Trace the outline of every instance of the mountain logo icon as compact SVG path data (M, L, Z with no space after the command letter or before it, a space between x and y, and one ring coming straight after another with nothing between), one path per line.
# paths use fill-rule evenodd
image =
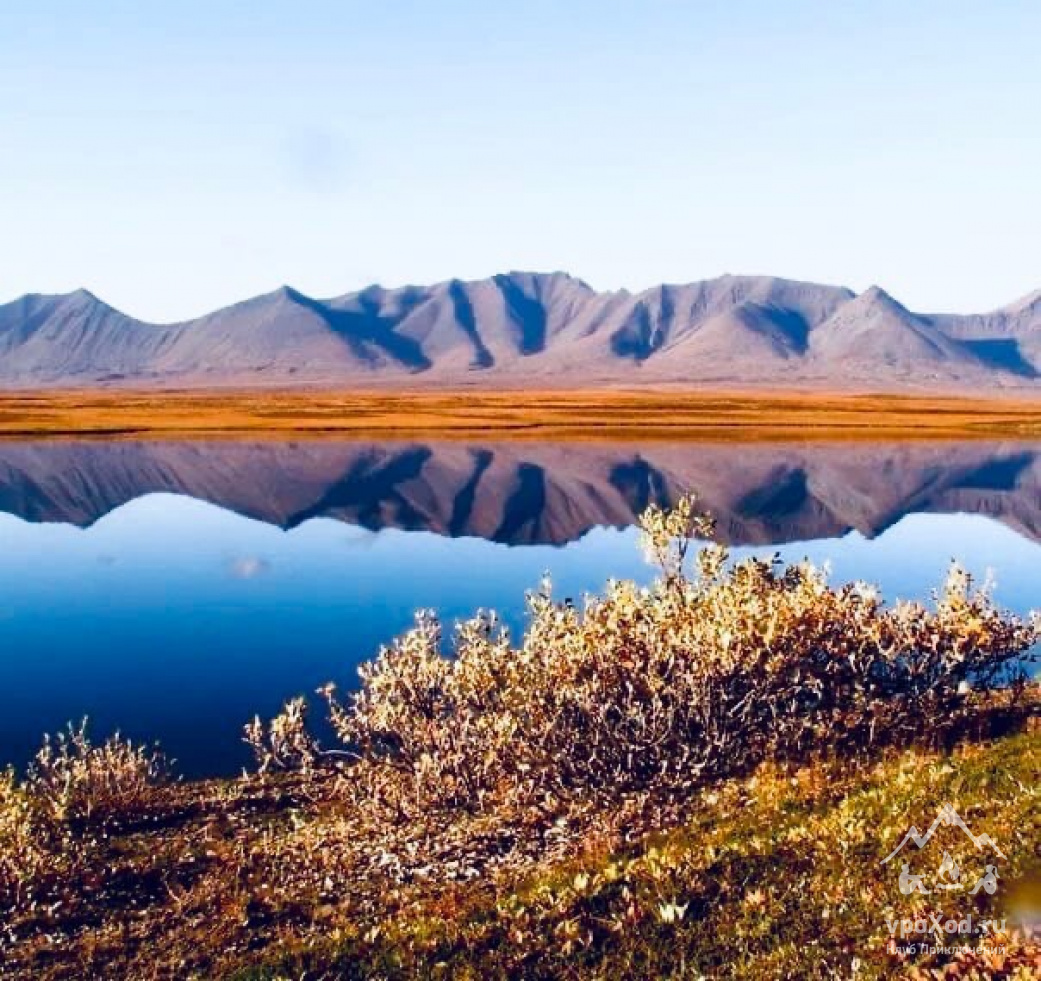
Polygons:
M920 849L926 845L940 827L959 827L979 851L989 848L1003 859L1007 858L990 836L986 833L975 835L950 803L944 803L933 822L923 835L914 824L898 845L880 864L887 864L911 841Z

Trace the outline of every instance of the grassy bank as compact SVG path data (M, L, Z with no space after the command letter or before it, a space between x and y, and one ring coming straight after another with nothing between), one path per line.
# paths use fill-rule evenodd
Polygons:
M1041 437L1041 398L963 398L925 394L909 396L692 391L506 392L469 391L365 392L296 391L292 392L222 392L98 391L0 394L0 437L55 436L296 435L350 434L471 438L489 434L514 438L622 439L741 439L1002 437L1033 438Z
M530 596L530 624L524 638L508 638L488 613L459 626L444 658L440 625L428 615L363 669L361 691L342 700L328 687L321 692L337 742L320 746L307 725L307 702L293 699L274 720L253 720L243 733L257 755L257 771L238 780L187 783L171 780L156 754L116 738L94 746L79 729L46 744L29 773L0 778L0 977L386 978L645 977L1036 977L1041 951L1028 926L1039 916L1041 877L1041 691L1019 677L1018 660L1040 637L1041 625L1005 615L955 567L931 607L886 604L864 583L831 587L817 569L752 560L734 564L719 546L687 555L690 536L710 529L686 499L673 511L644 515L645 546L662 573L652 589L617 582L579 609L544 587ZM881 864L911 825L924 829L946 803L1001 848L999 889L902 895L897 862ZM986 924L987 953L908 951L890 943L902 923L933 925L970 916ZM970 881L983 872L983 855L957 828L943 827L933 847L952 858Z
M836 760L803 767L764 766L747 779L724 781L661 810L622 807L600 818L611 831L586 829L578 856L534 866L491 883L458 885L415 897L381 923L336 927L313 945L274 955L238 976L248 978L317 976L514 978L518 976L616 978L714 977L751 978L962 976L1036 978L1041 967L1041 948L1014 935L1041 899L1041 812L1036 781L1041 767L1041 738L1035 730L957 749L949 754L915 751L888 755L861 769ZM1002 897L970 902L907 901L899 894L896 872L880 873L879 859L920 815L934 815L947 800L975 802L962 809L984 821L1006 848L1005 879L1016 884ZM891 952L889 923L906 917L963 916L967 911L1007 923L991 939L1008 953L980 957Z
M766 764L744 778L720 781L676 801L626 796L591 810L571 805L532 814L521 828L464 814L348 844L356 828L340 796L293 778L177 786L154 791L148 813L89 839L84 853L32 904L7 914L0 950L0 976L32 978L133 977L346 978L685 977L734 978L1037 977L1041 948L1019 931L1041 906L1041 802L1038 797L1041 743L1036 719L986 741L969 740L947 751L913 749L853 762L838 759L801 766ZM911 824L928 819L948 800L972 823L986 828L1006 853L999 893L946 904L907 900L898 891L896 870L881 872L878 862ZM890 953L887 920L942 911L1007 920L1007 956L984 959ZM500 856L526 829L533 837L522 854Z

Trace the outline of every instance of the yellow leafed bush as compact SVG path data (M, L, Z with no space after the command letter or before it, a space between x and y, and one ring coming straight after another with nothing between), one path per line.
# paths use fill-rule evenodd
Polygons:
M23 788L19 787L11 770L0 772L0 899L8 895L17 896L25 883L33 879L46 855L44 844L40 839L39 828L33 818L32 805Z
M685 572L688 540L712 528L687 497L673 511L649 510L643 517L644 544L663 574L649 590L624 581L610 583L603 596L589 598L582 609L554 601L548 587L529 596L530 626L515 646L492 614L481 614L457 628L450 658L442 654L442 627L432 613L418 614L416 626L361 669L362 687L345 705L327 688L332 725L347 749L365 764L356 776L378 772L381 793L421 803L481 807L491 800L674 786L728 773L766 758L792 756L823 748L896 742L929 732L935 739L963 724L975 691L1012 678L1012 663L1038 640L1038 624L1006 615L955 565L931 608L913 602L886 607L874 589L860 583L831 587L821 571L806 563L787 567L754 558L731 564L726 549L712 543L698 551L694 576ZM322 754L302 732L303 716L296 702L270 726L281 746L305 745L310 759ZM254 722L251 742L264 735Z
M24 788L26 793L36 801L49 819L59 823L80 823L130 813L148 800L153 787L166 779L166 765L160 755L121 737L118 733L99 745L91 744L85 720L77 727L70 726L54 738L47 737L29 769Z

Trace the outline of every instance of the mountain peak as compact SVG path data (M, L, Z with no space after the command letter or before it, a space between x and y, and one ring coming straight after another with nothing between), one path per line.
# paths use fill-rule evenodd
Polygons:
M911 311L880 286L873 284L861 293L853 298L852 303L855 307L882 312L891 315L895 315L903 319L918 319Z
M452 279L426 286L372 287L330 299L312 299L289 285L164 330L118 313L85 289L57 297L28 297L0 307L0 383L22 387L105 383L183 386L230 384L267 386L343 384L500 386L565 388L675 383L727 386L846 387L897 390L912 384L1037 387L1041 376L1041 350L1034 342L1041 290L1014 303L1006 316L965 318L918 317L876 283L858 295L846 288L765 275L725 275L697 282L654 286L635 294L622 290L598 292L570 273L512 271L477 280ZM1009 360L984 362L975 352L997 342L1014 346L1014 357L1032 370L1009 373ZM1029 326L1011 339L1007 321L1015 318Z
M304 295L288 284L282 284L267 295L274 299L283 299L296 300Z
M1002 308L1002 312L1014 314L1018 314L1026 312L1036 307L1041 307L1041 289L1037 289Z
M547 280L561 280L577 282L583 282L582 280L565 271L558 270L548 271L538 271L530 270L512 269L503 274L497 274L491 278L496 278L503 276L510 278L529 278Z
M59 302L66 308L97 310L114 312L119 313L116 309L86 288L79 288L61 298Z
M874 303L880 302L896 304L902 306L890 294L877 284L873 284L860 294L860 298L867 302Z
M269 304L273 305L287 302L296 304L308 302L308 298L299 291L292 287L284 284L269 292L245 301L245 303L258 305Z

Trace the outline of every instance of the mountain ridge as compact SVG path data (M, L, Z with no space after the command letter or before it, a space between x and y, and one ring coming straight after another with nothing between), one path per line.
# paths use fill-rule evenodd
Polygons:
M579 387L669 384L892 389L930 388L1041 389L1041 290L981 315L914 313L877 285L857 294L847 288L767 276L725 276L683 284L662 284L634 293L624 290L599 292L571 274L512 271L477 280L452 279L426 286L370 287L327 299L316 299L288 285L190 320L158 325L135 319L83 289L67 294L28 294L0 306L0 387L19 389L100 386L186 387L328 385L421 386L425 385Z

